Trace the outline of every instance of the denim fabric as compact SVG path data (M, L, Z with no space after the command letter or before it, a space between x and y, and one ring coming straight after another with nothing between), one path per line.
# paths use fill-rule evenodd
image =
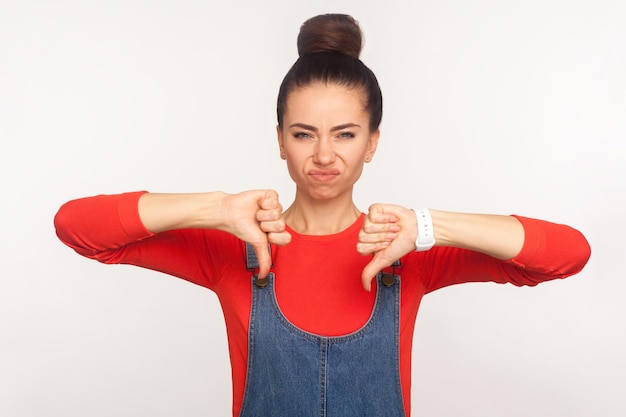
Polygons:
M368 322L359 330L348 335L335 337L324 337L306 332L292 325L279 310L274 291L274 273L269 273L266 286L262 288L256 285L254 275L252 286L253 293L250 319L248 368L245 392L240 417L256 416L303 417L404 416L399 368L400 276L391 275L394 279L389 287L381 283L382 273L377 275L377 296L372 314Z

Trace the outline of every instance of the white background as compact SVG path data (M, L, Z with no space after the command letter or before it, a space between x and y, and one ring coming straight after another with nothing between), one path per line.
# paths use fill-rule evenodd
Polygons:
M295 39L300 25L307 17L326 12L349 12L360 21L365 34L364 62L378 75L386 102L379 151L357 187L356 198L361 210L376 201L468 212L515 213L570 224L584 232L594 251L586 269L576 277L531 288L472 283L442 290L425 298L417 321L413 369L413 415L435 417L626 416L626 325L624 260L626 153L626 3L620 0L568 1L562 0L390 1L231 2L201 1L0 1L0 211L0 415L5 417L106 416L227 416L231 409L230 372L221 311L213 292L155 272L124 266L107 266L79 257L56 239L51 219L62 202L81 196L143 189L174 192L276 188L287 206L294 191L275 142L275 100L280 81L296 57Z

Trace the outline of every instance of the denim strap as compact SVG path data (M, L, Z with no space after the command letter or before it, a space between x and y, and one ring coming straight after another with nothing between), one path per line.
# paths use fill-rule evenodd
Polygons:
M253 271L259 268L258 261L256 254L251 244L247 242L245 242L246 262L246 267L248 271Z

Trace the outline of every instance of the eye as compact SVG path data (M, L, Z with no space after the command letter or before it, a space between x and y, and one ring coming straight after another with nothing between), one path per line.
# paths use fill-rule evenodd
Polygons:
M355 136L355 134L351 132L343 132L339 133L338 137L344 139L353 139Z
M312 137L309 133L305 132L295 132L294 134L293 132L293 137L297 139L307 139Z

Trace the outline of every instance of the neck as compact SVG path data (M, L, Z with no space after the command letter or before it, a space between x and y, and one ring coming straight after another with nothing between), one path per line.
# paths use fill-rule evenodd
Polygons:
M352 200L351 195L349 195L344 198L337 198L329 200L314 200L302 195L297 192L296 197L292 205L285 211L284 216L286 222L291 229L300 234L317 235L325 235L338 233L346 229L355 222L361 213Z

